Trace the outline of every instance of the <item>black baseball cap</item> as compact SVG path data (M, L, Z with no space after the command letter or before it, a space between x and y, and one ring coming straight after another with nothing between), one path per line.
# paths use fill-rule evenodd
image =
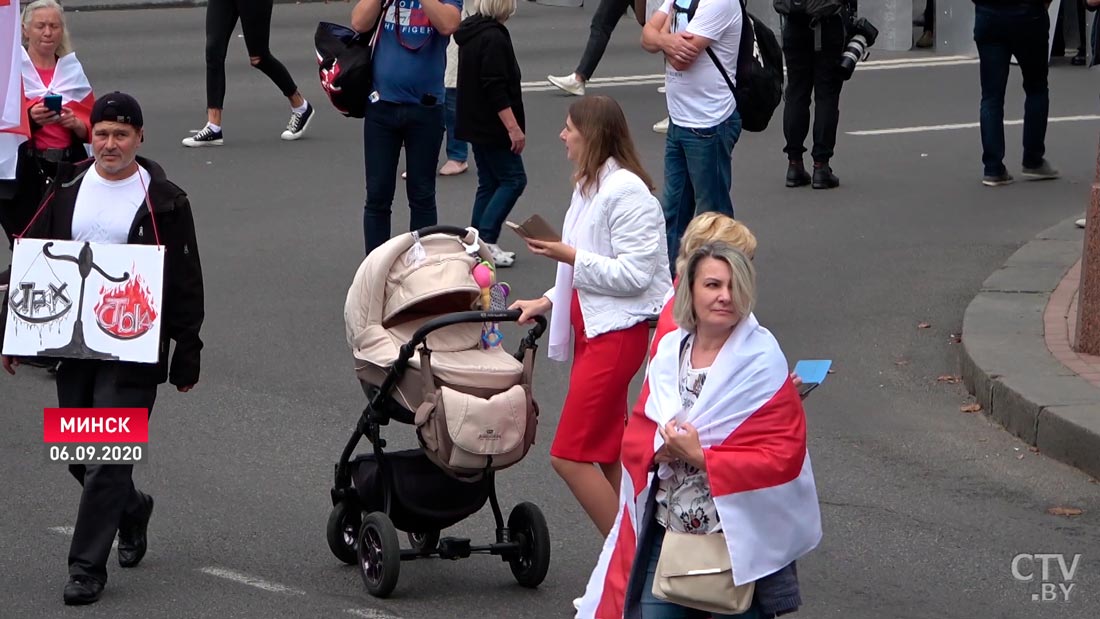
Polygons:
M130 95L116 91L99 97L94 104L90 119L93 125L102 121L110 121L129 124L138 129L143 128L143 117L141 107L135 98Z

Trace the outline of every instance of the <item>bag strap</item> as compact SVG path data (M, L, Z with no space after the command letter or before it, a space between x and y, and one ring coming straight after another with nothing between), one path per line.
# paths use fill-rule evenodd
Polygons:
M707 54L715 66L719 71L730 89L731 93L736 94L736 88L733 81L713 50L711 46L706 47ZM742 15L742 32L741 37L745 37L745 26L748 20L748 16L746 4L746 0L740 0L740 4ZM688 13L688 18L689 22L694 16L700 0L692 0Z

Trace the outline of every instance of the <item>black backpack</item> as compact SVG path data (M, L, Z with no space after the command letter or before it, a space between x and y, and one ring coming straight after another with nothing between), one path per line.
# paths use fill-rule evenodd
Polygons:
M325 22L319 22L314 39L321 87L337 110L349 117L360 118L364 116L368 98L373 90L373 69L372 64L373 46L376 41L380 23L388 4L384 2L378 21L370 32L360 33L341 25Z
M706 48L706 52L719 71L734 94L744 131L761 132L765 130L782 99L784 75L782 49L774 33L762 22L747 12L745 0L741 0L742 18L742 31L739 46L735 85L710 45ZM694 16L699 0L692 0L688 15L689 20Z

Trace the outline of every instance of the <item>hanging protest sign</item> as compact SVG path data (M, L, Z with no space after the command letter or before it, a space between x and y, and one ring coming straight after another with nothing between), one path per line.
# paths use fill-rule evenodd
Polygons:
M10 356L32 356L110 360L154 363L158 361L161 326L164 254L163 247L33 239L16 239L12 257L12 276L8 293L3 354Z

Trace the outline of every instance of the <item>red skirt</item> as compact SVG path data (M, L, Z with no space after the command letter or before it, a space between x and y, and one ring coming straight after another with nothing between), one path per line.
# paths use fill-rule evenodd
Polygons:
M645 359L649 337L648 323L644 321L622 330L605 333L591 339L586 336L577 292L573 290L570 312L574 341L573 362L570 374L570 383L557 430L550 452L552 456L572 461L610 464L619 460L622 439L626 423L629 385Z

